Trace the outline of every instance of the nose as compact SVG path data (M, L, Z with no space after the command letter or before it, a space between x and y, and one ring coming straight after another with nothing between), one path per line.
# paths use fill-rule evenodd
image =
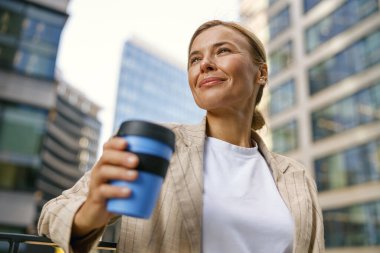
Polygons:
M216 66L215 64L210 57L204 57L202 60L201 65L200 63L201 72L203 73L216 70Z

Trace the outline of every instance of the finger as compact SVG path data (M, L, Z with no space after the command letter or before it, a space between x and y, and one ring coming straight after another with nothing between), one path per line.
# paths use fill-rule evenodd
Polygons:
M100 159L98 165L114 165L129 168L129 169L133 169L137 167L138 163L138 156L130 152L114 150L108 150L110 149L103 151L103 154Z
M121 150L125 150L127 146L127 141L124 139L120 137L113 137L106 142L105 142L103 146L103 150L112 149Z
M116 180L133 181L137 179L138 175L138 174L137 170L129 169L127 169L123 167L119 167L110 165L105 165L103 166L102 166L98 173L97 178L98 176L98 182L107 182L111 180Z
M105 200L105 199L116 198L125 198L130 196L131 194L131 190L127 187L123 187L115 186L108 184L104 184L100 186L98 190L99 191L99 195L98 196Z

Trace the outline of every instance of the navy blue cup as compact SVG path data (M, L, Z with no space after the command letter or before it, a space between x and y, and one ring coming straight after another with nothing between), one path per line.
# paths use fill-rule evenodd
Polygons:
M138 172L138 178L134 181L121 181L117 180L109 182L113 185L123 187L128 187L132 192L130 197L126 198L121 198L109 199L107 202L107 210L113 213L146 219L150 217L156 205L163 181L166 175L167 169L175 147L175 134L169 129L164 127L150 122L133 120L135 121L126 121L122 123L116 136L124 138L128 142L127 151L131 152L137 155L139 159L139 163L137 168Z

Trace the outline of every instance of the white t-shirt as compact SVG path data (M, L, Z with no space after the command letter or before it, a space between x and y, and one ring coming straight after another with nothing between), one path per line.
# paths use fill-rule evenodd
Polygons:
M246 148L234 145L212 137L207 137L205 144L204 165L204 194L202 246L203 253L229 253L234 252L245 253L266 253L270 252L281 253L292 253L294 223L290 213L282 199L275 184L269 167L257 148Z

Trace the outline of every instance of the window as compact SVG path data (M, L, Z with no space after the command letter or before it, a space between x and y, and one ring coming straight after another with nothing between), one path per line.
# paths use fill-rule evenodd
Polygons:
M25 106L6 104L0 104L1 105L0 116L0 151L1 157L7 157L6 161L12 161L12 163L21 164L33 164L34 166L38 166L40 148L42 139L45 129L45 124L47 115L47 111L40 109Z
M288 5L285 9L276 14L272 17L270 19L269 23L270 39L272 39L276 37L281 33L287 29L290 25L290 20L289 7Z
M38 169L27 166L18 165L0 162L0 189L12 190L31 191L35 190L35 185L36 179L38 175Z
M352 75L354 75L379 63L380 63L380 30L377 30L337 54L331 58L320 63L310 69L308 74L309 78L310 92L313 94L322 90Z
M276 88L271 91L270 100L270 115L274 115L281 112L286 110L292 107L296 104L296 96L295 85L294 80L290 80Z
M342 151L316 160L315 162L316 180L319 191L322 191L340 188L371 181L376 181L380 180L380 138L379 140L373 141L366 144L351 148Z
M14 64L14 69L24 73L37 76L54 77L56 56L55 54L51 56L42 53L38 50L34 51L24 50L22 49L17 52L13 62Z
M305 0L303 1L304 3L304 10L305 14L307 12L315 6L320 2L323 0Z
M23 7L17 8L19 5L19 3L4 3L0 2L0 35L7 36L17 37L19 34L22 27L23 15L20 13ZM10 4L10 6L7 5Z
M359 22L363 19L377 12L378 10L378 0L352 0L346 2L331 14L320 21L311 27L306 30L306 48L308 52L310 52L321 44L327 41L336 35L344 31L353 26Z
M54 48L57 48L59 43L62 26L58 26L46 23L42 21L35 18L26 18L23 23L22 38L23 41L27 41L30 43L47 44L47 46L54 46Z
M11 46L2 45L0 41L0 66L8 69L13 67L13 60L16 53L16 48Z
M292 60L292 44L289 40L289 42L272 53L269 57L269 68L270 76L273 76L286 69L291 64Z
M297 148L298 146L298 133L297 135L298 129L297 122L294 120L282 126L276 128L272 131L272 135L273 151L276 152L281 153L285 153L293 150Z
M57 51L60 39L60 35L67 18L66 14L61 14L54 12L18 1L1 1L0 6L0 66L30 75L50 79L54 79L54 74Z
M314 141L336 134L338 134L345 130L353 128L365 124L380 121L380 82L370 87L356 93L333 104L312 113L312 117L313 137Z
M343 208L328 210L323 212L324 221L325 237L326 248L337 247L369 246L380 245L380 201L359 204Z

